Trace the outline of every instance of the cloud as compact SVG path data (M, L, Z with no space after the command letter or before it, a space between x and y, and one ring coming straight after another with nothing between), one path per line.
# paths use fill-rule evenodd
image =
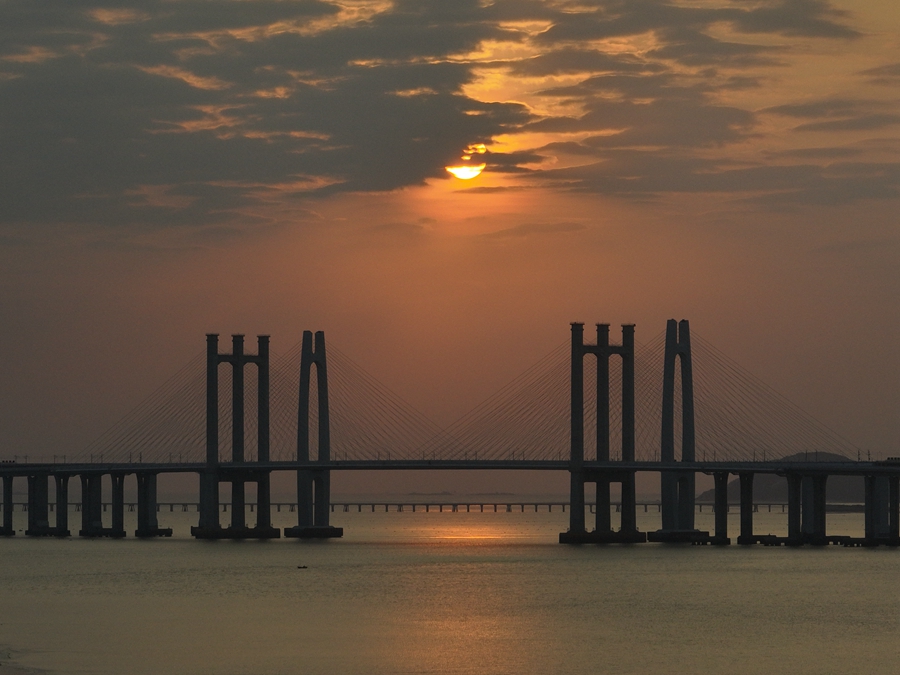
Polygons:
M561 174L543 171L555 151L605 160L593 166L626 168L610 151L637 150L664 165L693 162L694 155L745 141L758 133L759 113L724 100L723 92L759 87L767 68L786 65L793 46L773 39L845 40L859 37L846 15L822 0L766 0L752 4L723 0L700 5L675 5L659 0L610 0L586 4L540 1L416 0L350 5L328 0L222 2L153 0L119 3L9 0L0 9L0 223L70 223L122 228L214 225L241 218L266 222L265 208L342 192L390 191L447 177L444 169L469 143L486 143L487 173L506 173L512 178L557 180ZM883 129L896 124L898 116L870 101L831 101L775 106L764 112L803 120L797 129L837 132ZM486 69L535 82L525 101L472 94ZM501 151L491 140L525 134L559 135L560 142ZM572 178L580 187L637 195L620 187L631 175L601 175L603 179ZM871 80L894 77L893 65L862 73Z
M865 76L871 83L881 85L895 86L900 80L900 63L894 63L861 71L861 75Z
M892 102L862 99L826 98L799 104L788 104L769 108L763 111L793 118L804 118L818 121L809 121L794 127L794 131L824 131L837 132L844 131L877 130L897 125L900 121L900 115L892 111L896 105Z

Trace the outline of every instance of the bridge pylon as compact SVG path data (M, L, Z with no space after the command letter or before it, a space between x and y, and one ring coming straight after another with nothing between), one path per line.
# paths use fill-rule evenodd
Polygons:
M570 432L570 530L559 535L559 543L632 543L646 541L646 535L636 530L635 471L619 469L610 460L610 405L609 390L610 380L609 359L615 355L623 359L622 380L622 397L621 462L634 462L635 450L635 413L634 324L622 324L622 345L611 345L609 341L609 324L597 324L597 344L584 344L583 323L572 323L571 327ZM596 390L597 412L597 457L595 466L587 467L584 458L584 356L591 353L597 357L597 386ZM586 530L584 484L595 482L597 498L595 530ZM610 515L610 483L621 483L621 522L619 531L612 530Z
M327 364L324 332L304 331L301 346L301 355L299 389L297 452L297 475L298 525L284 530L285 537L316 539L342 537L344 529L330 526L330 469L320 467L330 461L330 422L328 400ZM317 401L317 453L315 461L310 459L310 393L312 369L314 365L316 369Z
M681 462L691 465L695 460L695 426L692 361L689 322L670 319L667 324L664 359L661 432L661 462L675 464L675 400L676 362L680 365L681 425ZM687 468L683 470L673 469L660 472L662 529L647 535L651 541L675 542L692 542L711 541L715 543L730 543L722 531L724 524L721 518L717 522L716 536L711 538L708 533L697 530L694 524L695 500L695 473L693 469ZM716 481L717 492L725 489L726 481Z
M190 528L192 535L198 538L215 539L274 538L280 537L280 530L271 526L270 490L270 471L251 467L245 457L244 401L245 397L244 366L251 364L258 367L257 426L257 463L269 463L269 336L258 335L258 354L244 353L244 335L232 335L232 354L220 354L218 350L218 334L207 334L206 441L207 453L205 470L200 474L200 521L198 526ZM219 461L218 368L222 362L232 365L232 462L224 464ZM231 525L224 529L219 522L219 485L222 481L231 483ZM246 525L245 485L248 481L257 483L257 520L255 528Z

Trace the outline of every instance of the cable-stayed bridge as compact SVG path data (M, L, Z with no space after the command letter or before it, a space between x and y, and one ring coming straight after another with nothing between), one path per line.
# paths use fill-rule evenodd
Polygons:
M570 445L570 344L567 340L447 428L437 425L329 342L327 355L331 458L340 461L435 460L568 460ZM697 460L747 461L775 459L798 453L833 453L857 459L858 448L784 398L694 332L692 337ZM206 461L206 386L205 355L201 353L86 449L65 455L68 462L196 463ZM660 451L665 333L660 333L635 349L635 460L659 461ZM270 459L277 461L295 461L297 450L298 399L301 343L271 360L271 414ZM221 365L219 376L219 459L224 462L231 458L231 368ZM585 358L585 460L596 458L597 397L589 394L596 390L597 368ZM610 459L620 459L622 405L619 397L610 397ZM245 423L245 457L249 461L257 460L257 415L248 407ZM317 389L311 388L310 425L311 447L317 447ZM611 362L610 391L621 391L622 363ZM257 400L258 378L247 377L245 401ZM682 413L680 396L675 398L676 437L680 438Z
M139 536L162 534L155 519L156 475L192 471L200 476L200 522L192 532L200 538L279 537L268 516L269 482L272 471L297 471L298 525L285 531L286 536L324 537L341 535L329 522L330 471L363 469L539 469L568 471L572 479L570 529L559 538L569 542L626 542L647 540L634 524L634 481L637 471L660 471L663 527L650 540L727 543L725 488L729 474L740 475L742 490L742 544L760 540L752 532L752 478L757 473L777 473L787 477L790 497L789 542L825 541L825 480L836 473L867 477L867 541L900 541L900 464L860 462L858 448L798 408L681 323L670 321L666 331L640 344L631 325L623 326L620 344L611 344L609 325L598 324L596 342L585 342L583 324L572 324L571 338L447 428L437 425L330 344L326 358L324 334L305 333L303 341L281 355L270 355L268 337L260 336L255 353L245 352L244 336L233 336L230 354L220 352L217 335L207 335L207 348L83 452L56 454L53 462L3 463L4 525L0 533L11 534L12 479L27 476L29 488L29 534L68 535L65 508L56 508L57 524L50 526L47 510L50 478L54 481L57 504L66 504L69 478L81 477L83 536L123 536L121 506L125 476L135 474L138 480ZM711 473L716 477L717 523L714 536L693 527L695 473ZM597 509L595 528L589 532L584 521L584 483L596 483L598 504L608 498L610 482L622 484L621 526L614 530L605 509ZM219 523L219 484L231 483L232 523L226 528ZM258 518L254 528L245 523L244 485L257 484ZM100 507L105 475L112 481L113 527L104 527Z

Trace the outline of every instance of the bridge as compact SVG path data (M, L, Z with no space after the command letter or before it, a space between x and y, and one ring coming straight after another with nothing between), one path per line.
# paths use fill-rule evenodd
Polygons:
M735 475L740 482L740 543L900 545L900 462L862 460L856 447L794 406L697 335L692 336L688 322L670 320L665 331L642 345L636 342L634 325L622 325L619 343L611 343L609 324L597 324L595 340L586 343L583 324L572 323L570 339L447 429L433 423L332 346L326 356L324 333L305 332L301 343L279 357L271 358L268 336L258 336L255 354L246 352L243 335L232 335L231 352L221 353L218 335L208 334L205 350L83 452L54 455L53 460L1 462L3 524L0 535L12 536L13 481L27 480L28 536L69 536L69 483L77 476L81 484L81 537L124 537L125 477L136 477L138 537L168 536L172 531L158 525L157 475L188 472L199 476L198 523L191 532L199 539L276 538L283 533L272 525L271 473L295 472L297 525L283 530L284 537L329 538L344 534L330 524L332 471L375 470L502 470L565 471L570 475L569 527L559 538L562 543L638 543L646 541L728 544L726 484ZM865 536L858 539L827 536L825 513L827 479L837 475L859 476L865 480ZM757 535L753 528L753 478L761 473L784 476L788 490L788 537ZM661 529L651 532L637 531L635 481L639 472L659 473ZM715 477L715 530L707 533L694 527L697 473ZM586 521L585 484L596 485L596 504L610 504L610 485L620 484L619 523L612 523L610 508L593 508L591 529ZM219 487L230 483L230 523L222 526ZM247 524L246 484L256 484L255 524ZM111 526L104 524L103 478L111 485Z

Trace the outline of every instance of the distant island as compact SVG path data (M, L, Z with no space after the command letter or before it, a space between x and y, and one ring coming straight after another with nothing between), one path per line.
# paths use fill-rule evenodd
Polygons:
M865 499L864 479L859 476L847 476L833 475L828 478L826 486L826 501L832 503L863 503ZM771 474L757 474L753 479L753 500L758 503L787 503L788 499L787 481L784 477ZM840 462L853 460L845 456L833 453L817 452L815 453L799 453L784 457L783 461L816 461L823 462L836 461ZM727 486L728 503L735 504L740 503L740 491L739 480L736 476ZM702 493L696 497L696 503L714 503L714 488Z

